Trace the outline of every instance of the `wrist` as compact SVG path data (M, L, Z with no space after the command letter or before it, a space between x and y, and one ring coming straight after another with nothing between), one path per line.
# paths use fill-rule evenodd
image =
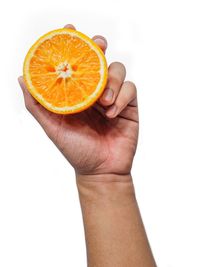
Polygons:
M85 183L90 182L98 182L103 184L104 183L124 182L132 182L132 177L130 173L124 174L111 173L93 174L83 174L76 172L75 173L77 182L81 182Z
M135 198L134 186L133 185L131 174L122 175L114 174L106 174L90 175L86 175L76 174L76 180L80 198L90 202L99 201L108 201L106 200L117 202L123 199L130 199Z

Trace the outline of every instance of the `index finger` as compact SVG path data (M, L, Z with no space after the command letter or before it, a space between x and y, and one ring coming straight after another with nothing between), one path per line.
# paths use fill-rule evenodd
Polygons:
M105 53L105 52L107 48L107 42L106 38L100 35L95 35L92 39L101 49L104 53ZM71 29L76 30L75 26L72 24L67 24L63 27L66 28L67 28Z
M105 53L105 52L107 48L107 42L106 38L100 35L95 35L92 39L101 49L104 53Z

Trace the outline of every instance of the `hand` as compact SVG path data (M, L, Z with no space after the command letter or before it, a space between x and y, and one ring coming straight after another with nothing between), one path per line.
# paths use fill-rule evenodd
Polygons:
M136 150L138 138L138 112L136 90L135 85L129 81L124 81L126 73L125 66L117 61L109 65L108 74L108 82L103 94L96 104L87 110L77 114L69 115L65 115L55 114L47 110L42 106L31 96L26 87L22 77L18 78L23 92L26 107L29 111L37 120L43 128L48 136L55 144L74 168L77 174L84 175L113 174L119 174L121 178L124 175L130 174L133 158ZM107 45L105 38L101 36L94 36L93 39L100 47L105 52ZM75 29L73 25L68 25L64 27Z

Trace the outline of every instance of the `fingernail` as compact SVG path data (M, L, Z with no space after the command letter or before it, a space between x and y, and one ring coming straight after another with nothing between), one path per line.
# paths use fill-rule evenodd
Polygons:
M107 45L107 41L106 38L101 35L96 35L92 38L95 40L103 40L106 45Z
M112 89L106 89L103 95L103 100L108 101L106 102L111 102L113 98L114 93Z
M19 76L18 78L18 82L21 83L23 80L23 76Z
M103 46L107 46L107 45L104 39L100 38L96 38L98 39L94 39L94 42L98 44L99 45Z
M110 117L114 117L117 111L117 108L114 104L106 113L106 115Z

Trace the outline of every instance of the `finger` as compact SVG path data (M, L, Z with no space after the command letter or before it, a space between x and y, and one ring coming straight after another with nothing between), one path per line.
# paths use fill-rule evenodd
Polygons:
M98 35L96 35L92 38L93 42L94 40L96 44L101 48L104 53L105 53L105 52L107 48L107 42L106 38L102 37L104 36Z
M18 81L21 87L24 97L24 99L26 107L33 106L33 105L37 105L38 103L34 98L29 96L30 94L26 88L26 85L25 84L22 76L21 75L18 79Z
M111 63L108 69L108 82L105 90L99 101L104 106L109 106L113 104L119 93L121 86L124 81L126 75L126 71L125 67L122 63L118 62L114 62L112 63Z
M136 98L132 100L129 104L129 106L136 107L138 106L137 97Z
M138 107L130 106L129 105L125 107L117 117L123 118L126 119L131 120L138 123L139 121Z
M101 48L104 53L105 53L105 52L107 48L107 42L106 38L102 37L104 36L99 35L95 35L92 39L96 42L94 43L98 43L96 44ZM66 28L67 28L76 30L75 26L71 24L68 24L63 27Z
M75 26L71 24L68 24L64 26L64 28L68 28L71 29L76 30Z
M129 103L133 103L137 97L136 88L134 84L134 83L127 81L123 83L123 84L115 102L107 111L106 114L108 117L113 118L115 117L122 112L122 111Z
M107 118L105 112L106 114L106 111L103 106L99 104L97 102L91 107L94 109L98 112L104 117Z
M50 116L50 112L40 105L40 103L34 98L32 96L27 89L24 81L22 76L18 78L18 81L22 90L24 96L25 106L27 109L36 119L41 125L44 129L46 128L48 121L48 120Z

